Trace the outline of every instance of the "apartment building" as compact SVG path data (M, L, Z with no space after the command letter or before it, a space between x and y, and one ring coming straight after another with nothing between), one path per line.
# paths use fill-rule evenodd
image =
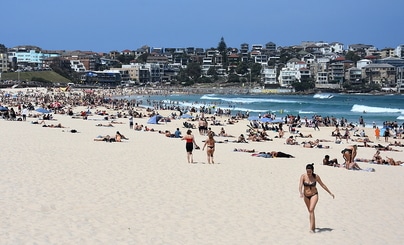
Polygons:
M276 69L270 68L264 68L262 72L263 79L264 85L265 86L267 87L274 86L278 85L278 82L276 77L277 75Z
M123 73L127 73L129 78L129 80L138 82L139 83L144 84L149 83L160 82L161 81L164 74L163 71L164 64L154 63L148 63L144 64L136 63L131 63L133 64L126 65L122 65L122 68L115 68L112 70L116 70L121 71L121 75Z
M322 72L318 72L316 73L316 77L315 81L316 87L322 88L326 88L326 84L327 86L329 83L328 76L328 72L324 71Z
M301 78L301 76L300 71L296 69L286 68L282 68L281 72L280 70L280 74L278 77L279 85L282 87L288 87L292 86L292 84L296 82L300 82Z
M404 44L400 44L402 45L398 45L395 50L395 55L400 58L403 58L404 56Z
M344 51L344 44L343 44L339 42L333 42L331 43L330 44L331 52L339 54L342 54Z
M380 58L384 59L382 58L394 57L395 55L395 49L391 48L385 48L381 50L380 51Z
M329 77L330 81L338 83L342 83L344 80L344 66L343 62L332 62L334 63L330 63L328 69L329 73Z
M345 78L346 81L352 84L358 84L362 83L362 69L356 67L352 67L347 70Z
M241 55L240 57L242 62L248 62L249 60L250 55L249 54L249 44L245 43L244 43L240 45L240 55Z
M303 68L307 68L307 65L305 61L302 61L296 58L291 58L293 59L288 60L286 64L286 67L292 69L299 70Z
M368 59L362 59L358 61L357 60L357 64L356 67L360 69L362 69L366 66L372 63L372 60Z
M396 67L393 66L388 64L373 64L375 63L365 66L362 70L362 76L366 79L371 83L377 83L381 85L383 87L388 87L395 86L396 84Z
M86 69L83 63L79 60L68 60L70 61L70 65L71 69L75 71L76 72L85 72L86 70Z
M78 51L75 51L71 52L66 52L61 55L61 58L71 61L74 66L78 66L74 68L80 69L78 70L92 71L96 70L98 59L100 58L98 54L93 52Z
M7 72L8 70L8 58L7 53L0 53L0 73L3 72Z

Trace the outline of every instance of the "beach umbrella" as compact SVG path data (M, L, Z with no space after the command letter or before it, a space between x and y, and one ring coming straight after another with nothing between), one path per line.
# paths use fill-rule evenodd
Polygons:
M61 103L57 101L53 102L50 104L51 109L52 108L59 108L63 107Z
M189 114L184 114L180 117L186 119L193 118L193 116Z
M260 119L260 121L265 123L268 122L272 122L273 120L272 119L267 117L264 117Z
M8 111L9 109L7 107L1 106L0 107L0 111Z
M260 119L259 118L258 116L251 116L247 118L249 119L247 120L251 121L256 120L256 121Z
M283 122L283 120L279 118L275 118L277 119L274 119L270 122L275 123L279 123Z
M158 121L162 118L164 118L160 115L156 115L152 117L148 120L149 125L150 124L158 124Z
M52 112L44 108L38 108L34 111L44 114L48 114Z

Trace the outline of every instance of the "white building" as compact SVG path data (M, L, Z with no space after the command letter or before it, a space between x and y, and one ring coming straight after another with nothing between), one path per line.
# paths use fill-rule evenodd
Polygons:
M331 50L334 53L338 53L340 54L344 52L344 45L342 43L336 42L334 42L330 44Z
M80 60L76 59L72 59L71 61L70 59L70 67L76 72L85 72L86 70L85 66L84 65Z
M289 87L294 83L296 82L300 82L301 76L300 71L296 69L284 68L283 67L278 78L280 86L283 87Z
M366 66L372 63L372 61L368 59L362 59L358 61L357 62L357 68L362 69Z
M400 44L402 45L398 45L395 50L395 55L400 58L403 58L404 56L404 44Z
M307 68L307 66L306 62L300 60L296 58L294 58L290 59L286 64L286 67L292 69L292 70L294 69L299 70L303 68Z
M265 85L277 85L279 84L276 78L276 69L264 68L263 71L263 81Z
M7 54L5 53L0 53L0 73L2 72L6 72L8 69L8 61Z

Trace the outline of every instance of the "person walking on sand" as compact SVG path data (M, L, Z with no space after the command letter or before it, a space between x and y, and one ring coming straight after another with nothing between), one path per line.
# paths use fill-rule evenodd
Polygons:
M192 136L192 131L189 129L186 134L186 135L182 137L183 138L181 139L186 141L186 147L187 157L188 163L193 163L193 156L192 154L194 146L194 144L197 150L200 147L196 144L193 134Z
M207 160L209 164L214 164L213 156L215 149L215 141L213 137L213 132L212 132L208 134L208 138L205 142L204 146L203 147L202 149L203 151L206 146L207 148L206 152L207 154Z
M303 198L307 208L309 212L310 228L310 232L315 233L315 217L314 210L317 204L318 200L318 191L316 187L316 183L318 182L322 188L328 192L334 199L335 196L327 187L322 181L319 175L314 173L314 164L306 164L306 173L301 175L299 183L299 187L300 197Z
M133 120L133 116L129 116L129 125L130 129L133 129L134 121Z

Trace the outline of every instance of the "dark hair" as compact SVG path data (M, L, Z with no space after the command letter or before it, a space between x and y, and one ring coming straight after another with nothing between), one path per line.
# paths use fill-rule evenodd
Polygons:
M306 170L309 169L313 170L312 171L312 173L313 177L317 177L316 176L314 172L314 163L310 163L312 164L307 164L306 166Z
M190 130L191 129L187 130L187 134L189 135L193 132Z
M325 158L329 158L330 156L329 155L325 155Z

